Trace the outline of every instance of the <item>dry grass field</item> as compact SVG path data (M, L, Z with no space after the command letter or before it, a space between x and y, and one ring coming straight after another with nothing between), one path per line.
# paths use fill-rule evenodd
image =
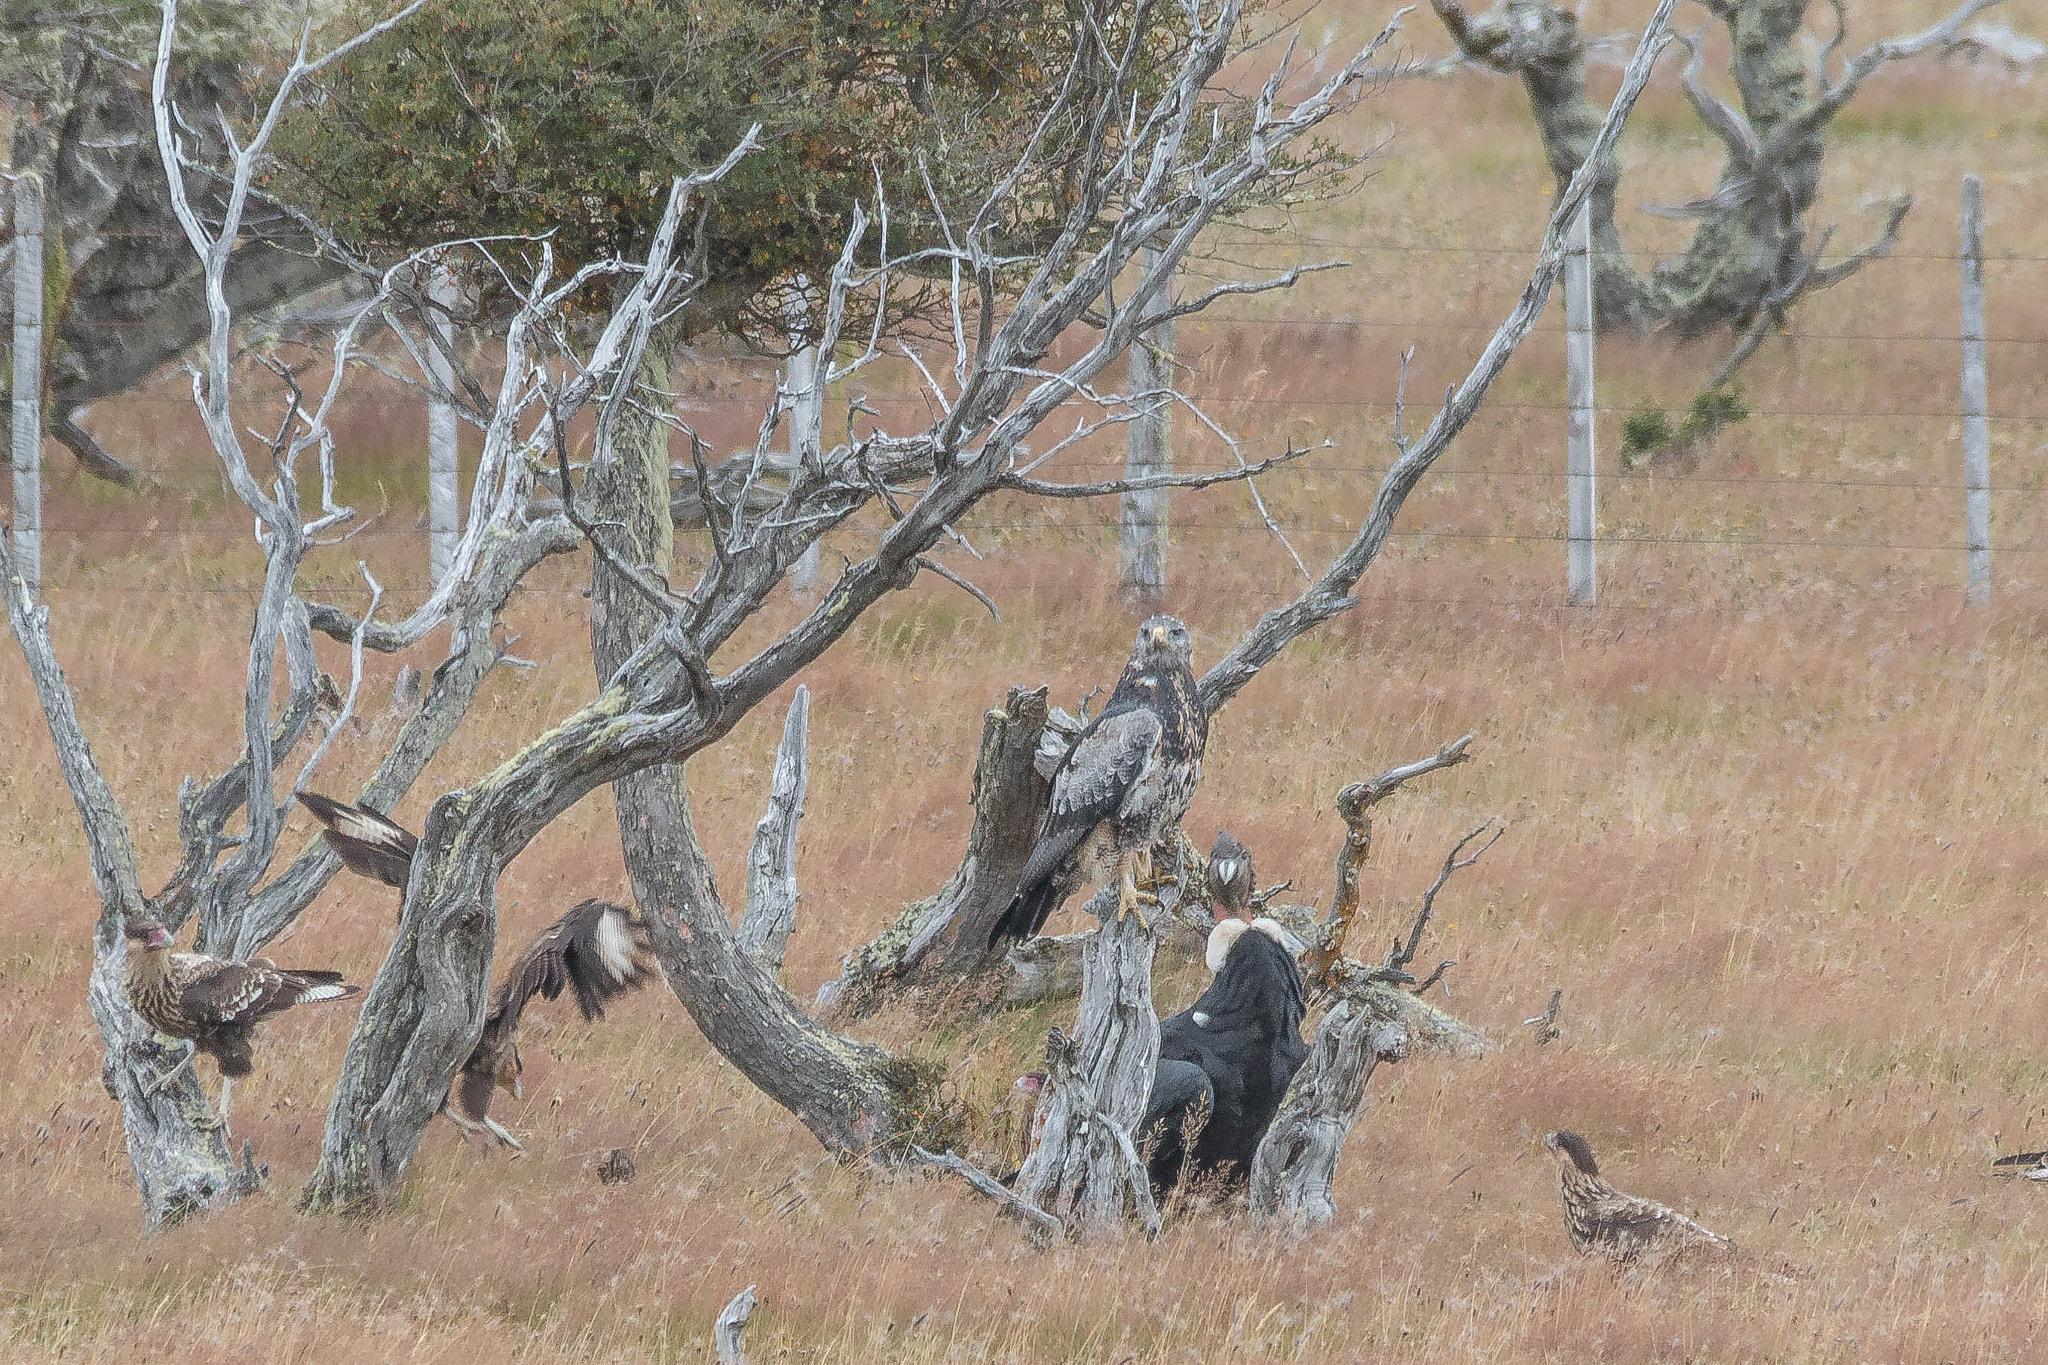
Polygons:
M94 902L82 840L18 655L0 648L0 1033L16 1058L0 1067L0 1355L10 1361L708 1361L712 1317L742 1285L761 1286L749 1352L764 1361L2015 1362L2048 1358L2048 1190L1990 1178L1993 1154L2048 1143L2047 961L2033 938L2048 877L2048 517L2048 126L2040 89L1928 65L1875 80L1831 151L1824 212L1860 241L1865 194L1915 193L1900 253L1807 307L1744 376L1755 412L1686 469L1618 470L1619 420L1644 401L1678 407L1719 351L1602 345L1602 602L1564 609L1561 315L1554 311L1409 509L1355 612L1294 648L1221 716L1189 827L1199 843L1227 824L1307 903L1328 897L1337 787L1476 729L1478 761L1417 785L1386 807L1367 880L1369 945L1405 922L1449 841L1489 814L1512 822L1505 840L1445 892L1428 953L1457 958L1449 1004L1504 1044L1483 1061L1424 1058L1380 1071L1340 1172L1338 1224L1297 1242L1201 1212L1164 1233L1039 1253L960 1186L845 1171L710 1050L674 1000L651 990L590 1029L545 1006L529 1030L527 1096L496 1111L528 1144L516 1161L430 1129L398 1209L361 1223L295 1214L352 1014L308 1009L268 1026L234 1122L272 1172L269 1193L173 1233L144 1239L84 994ZM1346 123L1347 137L1390 136L1374 179L1267 237L1222 233L1231 260L1353 259L1354 269L1182 331L1193 387L1258 450L1328 436L1334 445L1265 484L1275 514L1311 565L1350 535L1385 464L1398 353L1413 344L1415 406L1462 372L1521 284L1550 184L1512 84L1465 75L1394 84ZM1049 682L1065 704L1115 675L1132 622L1113 594L1113 507L990 504L972 526L1004 625L931 576L875 613L813 670L812 773L789 982L799 995L957 861L979 718L1007 684ZM59 645L100 761L128 806L146 869L169 871L179 776L216 770L234 745L252 562L175 383L99 414L101 432L184 494L146 501L84 484L55 459L45 573ZM1542 1133L1585 1132L1615 1179L1808 1272L1790 1285L1746 1273L1621 1283L1568 1250ZM398 815L407 822L591 694L579 562L544 570L510 611L533 671L504 670ZM1985 611L1963 606L1954 237L1960 172L1986 181L1991 350L1996 598ZM1177 500L1170 605L1196 629L1198 665L1299 580L1236 488ZM425 564L417 408L396 400L351 415L346 491L381 520L314 566L347 599L358 556L414 600ZM609 798L593 796L524 852L500 887L505 934L525 936L583 895L625 895ZM1717 161L1665 74L1625 143L1630 244L1665 250L1684 230L1633 210L1699 193ZM992 1105L1062 1009L935 1030L904 1011L862 1026L874 1038L949 1062L964 1097ZM782 711L771 704L692 772L707 841L730 889L763 798ZM273 952L280 961L375 973L394 920L388 891L341 878ZM373 660L361 743L338 743L322 788L360 781L379 745L395 660ZM755 377L704 379L694 415L723 444L751 432ZM1927 0L1852 7L1856 38L1928 19ZM1519 1023L1563 988L1563 1040L1539 1049ZM1162 964L1161 1012L1192 998L1199 967ZM593 1164L614 1146L632 1150L640 1179L602 1187ZM1425 11L1408 28L1425 54L1448 46ZM1181 422L1186 465L1222 453ZM2038 33L2048 22L2038 0L2003 16Z

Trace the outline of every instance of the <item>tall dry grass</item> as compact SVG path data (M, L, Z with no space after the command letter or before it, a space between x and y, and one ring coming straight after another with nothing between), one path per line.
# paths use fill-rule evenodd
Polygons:
M1122 1239L1038 1255L958 1188L843 1171L708 1048L672 999L640 995L593 1030L546 1009L529 1027L528 1098L502 1115L529 1143L517 1161L430 1132L396 1211L367 1223L295 1215L351 1014L306 1009L268 1027L234 1124L272 1169L272 1192L170 1235L143 1239L83 994L93 904L82 841L18 660L0 650L7 913L0 921L0 1031L20 1057L0 1070L0 1331L8 1360L700 1360L724 1300L757 1281L756 1358L821 1361L2019 1361L2036 1358L2048 1308L2043 1192L1990 1181L1989 1157L2048 1136L2037 1029L2048 972L2032 935L2048 869L2040 756L2048 719L2036 502L2048 416L2043 343L1992 348L1997 599L1985 612L1961 607L1951 262L1957 168L1984 172L1993 263L1992 333L2048 340L2046 125L2013 90L1934 73L1874 88L1830 162L1829 211L1849 220L1865 189L1919 193L1900 257L1813 303L1747 374L1758 417L1726 433L1691 472L1659 468L1603 482L1607 531L1652 542L1603 550L1603 605L1562 611L1560 347L1540 334L1412 507L1356 612L1294 649L1221 717L1190 826L1199 839L1227 823L1308 901L1327 896L1337 786L1474 728L1480 760L1403 795L1384 816L1368 879L1370 944L1404 922L1449 840L1489 813L1512 820L1510 836L1445 893L1430 949L1457 960L1450 1004L1506 1042L1495 1057L1383 1068L1343 1166L1336 1227L1294 1242L1198 1213L1152 1244ZM1394 87L1347 131L1400 125L1376 180L1295 230L1241 250L1268 260L1348 253L1358 271L1183 332L1195 384L1260 447L1328 434L1338 443L1268 489L1276 514L1311 563L1349 534L1385 461L1396 354L1416 342L1416 403L1463 367L1516 284L1549 184L1509 86L1468 79ZM991 556L974 574L1004 605L1005 625L931 578L875 613L813 670L812 783L789 979L801 994L957 858L975 733L1005 683L1049 681L1066 701L1112 676L1131 622L1105 587L1112 509L998 504L967 529ZM180 496L138 501L54 474L48 599L88 728L154 873L171 865L176 780L230 753L252 562L174 391L103 414L107 438L161 472ZM1744 1275L1621 1285L1568 1252L1540 1134L1561 1125L1585 1132L1616 1179L1811 1272L1791 1287ZM546 569L511 611L534 671L500 673L399 817L496 762L590 694L577 564ZM1236 490L1177 500L1173 598L1208 653L1288 591L1292 568ZM422 573L413 409L362 406L346 441L351 495L383 518L315 567L340 594L359 555L406 584ZM580 896L624 894L608 798L596 795L545 832L500 888L506 934L526 935ZM1060 1011L940 1028L899 1012L863 1031L949 1063L965 1097L992 1104ZM768 707L693 772L706 841L734 888L781 719ZM374 973L395 913L388 891L340 881L276 950L279 960ZM1686 198L1715 163L1670 91L1659 92L1630 141L1630 200ZM1603 402L1678 404L1714 356L1616 344L1601 350ZM373 660L364 734L337 746L325 788L365 775L397 660ZM746 434L746 373L703 377L696 416L726 445ZM1539 1049L1516 1026L1563 987L1565 1038ZM592 1164L613 1146L634 1151L639 1181L601 1187ZM1186 963L1162 973L1161 1005L1177 1008L1199 985ZM1631 217L1644 247L1668 246L1674 229ZM1185 460L1221 458L1183 423Z

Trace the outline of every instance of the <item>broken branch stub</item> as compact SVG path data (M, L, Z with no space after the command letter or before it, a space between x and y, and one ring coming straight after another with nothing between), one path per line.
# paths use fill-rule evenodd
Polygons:
M1120 1224L1130 1209L1151 1232L1159 1226L1143 1164L1135 1161L1130 1136L1144 1115L1159 1051L1159 1025L1152 998L1153 931L1140 914L1114 915L1117 888L1113 885L1096 894L1089 909L1107 917L1083 948L1083 989L1074 1036L1054 1030L1047 1041L1047 1074L1034 1123L1039 1135L1016 1180L1019 1195L1066 1224L1097 1232Z
M877 1004L892 987L938 973L959 971L987 959L989 933L1014 894L1050 793L1050 783L1033 764L1048 720L1048 688L1011 687L1003 705L986 713L972 785L973 818L966 849L957 870L939 891L906 906L889 928L844 960L841 975L820 989L815 1006L826 1019L857 1017Z
M800 899L795 866L798 823L802 815L807 776L806 753L810 696L807 688L799 684L790 703L772 777L768 809L758 824L748 857L748 897L738 936L742 948L772 974L780 972Z
M721 1365L746 1365L742 1342L743 1333L758 1305L755 1285L749 1285L732 1299L721 1312L714 1324L714 1338L715 1348Z
M1255 1222L1279 1216L1303 1229L1326 1225L1335 1218L1334 1178L1342 1148L1361 1111L1368 1082L1380 1062L1398 1062L1407 1055L1408 1035L1402 1025L1376 1017L1376 1012L1342 1000L1323 1018L1308 1058L1295 1077L1254 1158L1249 1191L1250 1206Z
M1412 779L1468 761L1472 757L1469 747L1476 734L1470 733L1441 747L1434 755L1387 770L1368 780L1344 787L1335 800L1336 809L1348 830L1336 861L1336 880L1331 907L1302 963L1303 985L1311 997L1330 989L1360 902L1359 874L1370 852L1372 835L1371 809Z

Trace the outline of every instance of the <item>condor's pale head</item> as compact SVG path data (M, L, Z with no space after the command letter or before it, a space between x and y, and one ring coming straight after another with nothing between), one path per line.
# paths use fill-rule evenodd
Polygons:
M1133 660L1141 669L1152 670L1168 668L1176 665L1190 667L1192 656L1192 640L1188 627L1179 619L1169 615L1156 615L1143 622L1139 629L1133 651Z

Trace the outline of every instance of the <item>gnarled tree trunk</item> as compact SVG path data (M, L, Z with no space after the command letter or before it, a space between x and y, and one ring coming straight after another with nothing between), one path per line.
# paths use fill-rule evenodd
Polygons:
M1700 55L1695 49L1682 79L1695 112L1723 144L1726 160L1712 192L1678 208L1651 211L1700 220L1687 249L1640 277L1630 265L1613 213L1622 170L1611 158L1601 161L1591 202L1597 323L1604 330L1666 329L1683 338L1729 329L1752 331L1708 387L1720 384L1803 293L1837 283L1894 244L1911 196L1892 201L1876 234L1864 248L1823 266L1821 257L1832 229L1813 230L1807 216L1816 201L1824 162L1826 126L1874 70L1952 38L1965 20L1998 0L1969 0L1923 35L1875 44L1831 74L1827 64L1844 37L1840 30L1810 71L1798 46L1812 0L1711 0L1705 6L1726 30L1740 110L1711 93L1699 80ZM1499 0L1483 14L1470 14L1455 0L1431 0L1436 13L1467 58L1520 79L1559 192L1588 156L1600 114L1586 93L1585 42L1576 14L1542 0Z

